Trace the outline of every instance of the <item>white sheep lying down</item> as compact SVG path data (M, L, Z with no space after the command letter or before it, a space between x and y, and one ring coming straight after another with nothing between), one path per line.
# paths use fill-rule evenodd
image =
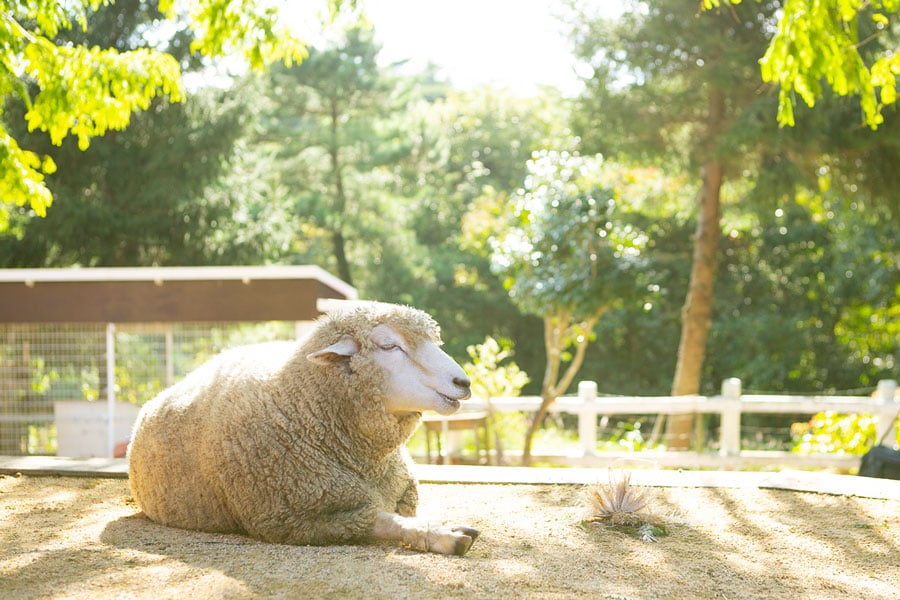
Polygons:
M403 306L367 302L361 306L321 318L310 336L301 342L275 342L242 347L220 354L145 405L138 416L129 451L129 472L132 494L148 519L170 526L213 532L239 532L264 541L302 545L317 545L388 540L422 551L461 555L469 549L479 531L465 526L432 527L414 517L418 499L417 484L408 469L409 458L404 444L419 424L422 410L432 410L445 415L455 412L470 393L470 383L462 368L440 349L439 325L425 312Z

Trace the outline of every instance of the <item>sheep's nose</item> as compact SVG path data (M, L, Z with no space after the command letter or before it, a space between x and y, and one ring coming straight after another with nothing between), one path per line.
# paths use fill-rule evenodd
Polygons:
M471 386L471 382L469 378L465 376L460 377L453 377L453 383L457 386L464 389L468 390Z

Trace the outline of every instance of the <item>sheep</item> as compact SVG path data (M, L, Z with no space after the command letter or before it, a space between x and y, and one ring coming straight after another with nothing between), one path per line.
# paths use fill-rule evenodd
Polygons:
M221 353L143 406L134 426L129 451L129 473L132 496L149 520L177 528L243 534L263 541L299 545L322 545L387 541L420 551L464 555L480 532L468 526L432 526L414 517L418 500L417 483L409 470L410 459L404 444L418 426L423 409L451 415L470 394L470 381L461 367L440 348L440 328L428 313L410 307L383 303L363 303L353 308L320 317L310 335L302 342L273 342L242 347Z

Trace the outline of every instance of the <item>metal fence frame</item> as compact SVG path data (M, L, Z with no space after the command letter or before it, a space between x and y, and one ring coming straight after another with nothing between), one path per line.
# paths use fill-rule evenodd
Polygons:
M95 449L85 456L111 456L123 437L121 419L133 419L132 405L139 406L182 377L210 356L232 346L269 340L298 339L310 322L271 321L247 323L214 323L0 324L0 454L48 454L54 437L58 431L60 412L54 405L64 401L82 401L104 405L103 422L97 424L96 407L75 417L81 427L103 427L106 435L102 453ZM36 431L43 441L34 449L29 437ZM130 420L123 428L130 431Z

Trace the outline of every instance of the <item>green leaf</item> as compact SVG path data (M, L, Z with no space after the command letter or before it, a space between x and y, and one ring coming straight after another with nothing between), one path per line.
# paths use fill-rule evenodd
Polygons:
M827 82L836 94L844 96L858 95L866 124L874 130L883 122L882 111L884 106L896 103L895 81L889 82L876 71L880 62L898 59L895 50L867 65L860 51L866 44L860 42L858 30L860 12L870 7L891 13L900 10L900 0L888 0L870 3L859 0L824 0L818 3L806 0L785 0L776 30L763 57L759 60L761 80L780 86L777 119L781 126L794 126L793 105L796 93L811 108L824 92L821 82ZM881 12L871 12L871 19L882 30L889 25L889 17ZM718 0L704 0L704 8L719 6ZM882 90L877 95L875 88L880 86Z
M29 130L45 131L53 144L60 145L68 135L76 136L79 149L86 150L92 138L127 127L133 112L147 109L154 98L162 96L179 103L184 96L178 62L170 55L148 49L127 52L68 44L58 45L52 41L61 31L75 27L86 28L88 14L107 4L110 0L35 0L26 3L0 0L0 72L7 74L0 83L0 94L16 94L28 108L25 117ZM279 26L276 11L256 0L200 0L196 2L161 0L158 9L171 20L186 17L196 35L191 48L209 56L237 54L257 70L274 61L299 62L307 56L306 46L284 26ZM3 201L19 205L30 204L36 215L44 215L53 200L43 178L57 170L52 162L20 149L4 130L0 142L4 145L0 158L3 175L0 185ZM332 16L346 3L340 0L331 0ZM37 91L31 98L28 84L36 85Z

